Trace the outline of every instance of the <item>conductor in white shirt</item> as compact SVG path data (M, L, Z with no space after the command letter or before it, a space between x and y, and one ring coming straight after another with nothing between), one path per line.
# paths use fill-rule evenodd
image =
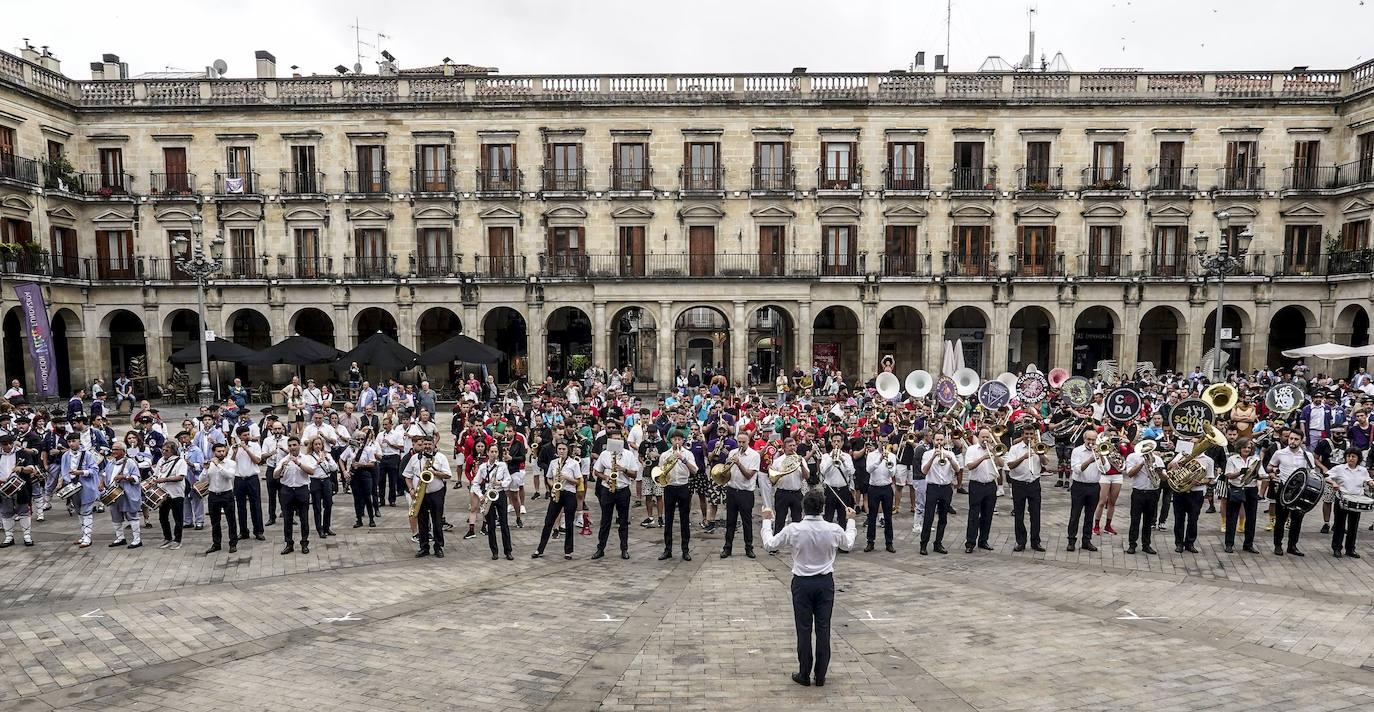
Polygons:
M855 513L851 507L846 510L847 523L844 528L821 519L826 497L818 490L809 490L803 498L803 520L784 527L776 536L772 531L773 510L766 508L762 510L762 544L767 551L775 551L784 546L791 547L793 559L791 587L798 645L799 671L792 674L793 682L809 687L813 678L817 686L824 686L830 655L830 623L834 600L833 572L837 548L851 549L856 539ZM813 657L812 630L815 634L815 648Z

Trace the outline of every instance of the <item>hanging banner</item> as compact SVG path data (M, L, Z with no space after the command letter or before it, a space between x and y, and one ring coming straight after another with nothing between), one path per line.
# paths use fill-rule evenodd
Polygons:
M33 395L40 398L58 397L58 391L54 359L51 340L51 329L41 288L36 283L25 283L14 286L20 305L35 373L35 386L32 390Z
M840 355L840 345L837 343L813 343L813 364L827 370L837 370L839 367Z

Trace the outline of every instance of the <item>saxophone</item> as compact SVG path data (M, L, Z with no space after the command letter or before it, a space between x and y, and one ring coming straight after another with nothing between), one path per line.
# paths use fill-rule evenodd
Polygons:
M503 490L493 476L492 468L489 468L484 479L484 495L479 507L479 513L480 517L484 518L492 505L498 501Z
M416 487L416 492L414 501L409 512L409 517L413 518L417 517L420 511L429 483L433 480L435 475L432 467L434 459L433 455L426 455L422 461L422 467L418 477L420 485Z
M612 459L610 475L607 479L605 485L606 489L611 495L615 494L618 488L618 473L624 470L618 463L618 453L613 453Z
M551 489L550 498L555 504L559 503L562 491L562 479L561 472L568 457L564 457L559 459L557 467L554 476L551 480L550 485Z

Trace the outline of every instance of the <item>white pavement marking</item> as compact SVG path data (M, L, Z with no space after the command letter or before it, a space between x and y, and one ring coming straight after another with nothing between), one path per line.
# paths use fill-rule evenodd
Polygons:
M107 616L102 615L98 615L102 608L98 608L80 616L82 618L102 618Z
M620 622L624 619L619 619L613 618L608 615L603 613L601 618L595 619L589 619L589 622Z
M889 621L892 619L884 618L875 618L870 610L865 609L866 618L860 618L854 619L859 621L868 622Z
M361 620L361 617L353 617L350 610L341 617L328 617L324 619L324 622L328 622L335 623L333 622L356 621Z
M1123 611L1129 615L1117 617L1117 620L1167 620L1167 617L1157 616L1138 616L1135 612L1128 608L1124 608Z

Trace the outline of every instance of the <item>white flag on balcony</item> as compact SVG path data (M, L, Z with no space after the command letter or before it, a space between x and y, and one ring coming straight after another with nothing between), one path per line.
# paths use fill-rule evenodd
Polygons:
M226 178L225 180L226 192L231 194L244 193L244 178Z

